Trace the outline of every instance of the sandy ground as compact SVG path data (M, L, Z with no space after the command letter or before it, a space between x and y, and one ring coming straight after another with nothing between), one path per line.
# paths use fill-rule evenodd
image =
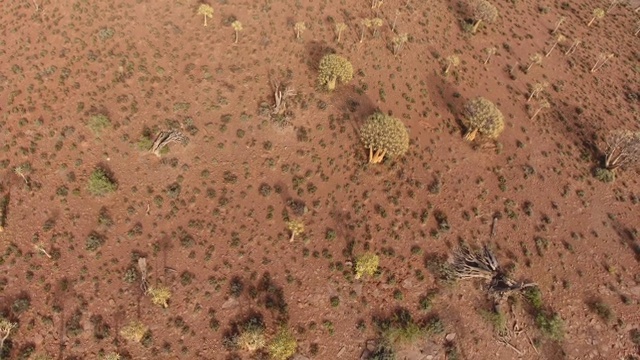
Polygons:
M407 308L416 319L440 317L445 331L399 347L398 359L637 359L640 354L639 186L637 169L622 170L613 184L602 183L591 175L601 159L605 135L612 129L639 130L640 39L633 36L639 18L630 5L617 5L587 28L594 7L609 8L602 2L494 1L500 16L471 35L460 26L472 15L462 2L385 1L376 12L367 1L217 1L206 28L195 1L112 1L2 1L0 64L0 189L7 200L4 232L0 233L0 309L4 317L20 325L10 334L3 353L7 359L93 359L116 351L125 359L195 359L258 358L262 355L224 347L224 338L238 319L257 313L264 317L267 339L283 324L298 340L298 359L356 359L380 334L372 319L391 315L395 308ZM547 310L563 319L562 340L554 341L541 333L521 295L506 313L508 336L502 343L485 315L491 308L481 280L444 284L432 274L434 258L446 258L460 241L489 245L515 278L537 283ZM370 166L358 137L358 126L377 109L403 120L412 138L409 152L400 159ZM499 105L507 125L496 145L473 146L463 141L459 118L465 101L481 95ZM318 59L332 51L352 61L355 79L330 95L315 89ZM297 93L290 101L290 124L280 127L260 110L273 104L273 83L289 84ZM174 128L188 136L187 145L173 144L160 158L139 147L142 135ZM141 292L136 263L141 256L148 260L150 286L167 285L172 293L168 308L157 307ZM352 261L368 250L380 254L380 276L355 281ZM117 183L117 191L102 197L91 196L86 185L94 168L104 168ZM150 328L141 344L122 339L119 330L135 318ZM551 31L560 17L566 17L558 32L567 37L541 63L524 72L533 53L545 54L555 42ZM360 19L377 17L385 21L375 35L367 28L362 43ZM300 219L306 231L290 244L286 219ZM91 116L103 114L111 121L98 135L89 128ZM395 32L409 34L409 40L396 56L390 48ZM545 80L549 85L542 95L527 102L531 85ZM438 290L428 313L419 309L420 298ZM461 62L444 76L445 57L456 54ZM590 72L600 54L615 53L597 72ZM237 44L230 24L237 19L244 25ZM336 20L348 26L337 44L334 26ZM104 241L95 250L86 248L91 233ZM307 28L297 41L293 25L303 20ZM531 119L542 97L551 104ZM577 38L582 42L572 55L564 55ZM489 236L493 217L499 216L494 237ZM498 50L485 65L486 48Z

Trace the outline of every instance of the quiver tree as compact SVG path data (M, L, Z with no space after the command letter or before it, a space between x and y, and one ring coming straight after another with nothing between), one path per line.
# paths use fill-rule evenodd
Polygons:
M597 8L593 10L593 16L591 20L589 21L588 26L591 26L593 22L597 19L600 19L604 17L605 16L605 12L604 10L600 8Z
M534 96L535 97L549 86L549 82L543 81L541 82L535 83L535 84L531 86L530 96L528 97L527 102L531 100Z
M561 34L560 34L556 37L555 41L550 49L546 54L545 57L548 57L556 46L560 43L564 42L566 39L566 37Z
M485 66L489 61L491 57L492 56L497 52L497 48L495 47L488 47L484 49L484 51L487 55L487 56L484 62Z
M467 102L464 107L464 111L462 121L467 130L463 138L467 141L473 141L478 133L486 137L494 139L498 137L504 128L504 119L503 115L497 107L490 101L482 97L478 97Z
M408 150L409 142L409 135L407 129L399 119L378 112L368 117L360 130L360 138L365 147L369 150L369 163L373 164L382 162L385 156L388 158L393 158L401 156Z
M323 57L320 62L319 67L318 83L320 87L324 88L329 91L333 91L335 88L338 81L344 84L349 82L353 76L353 68L351 63L344 57L334 54L328 54Z
M627 130L617 130L612 132L606 137L607 149L604 155L604 166L606 170L612 171L620 168L629 167L640 163L640 131L635 132Z
M197 14L200 15L204 16L204 25L206 28L207 24L207 18L212 18L212 16L214 12L213 8L209 5L206 4L202 4L198 7Z
M569 55L575 52L578 46L581 42L581 40L579 39L575 39L571 46L569 47L565 53L565 55Z
M474 34L477 30L481 22L485 22L490 23L494 22L498 15L498 11L496 7L486 0L474 0L472 4L473 8L473 13L474 21L472 27L472 31Z
M561 16L557 22L555 27L554 28L551 33L554 34L555 34L557 30L558 30L561 25L566 19L564 16Z
M4 344L7 339L10 335L13 329L17 327L17 324L9 321L1 317L0 318L0 356L2 356L2 353L4 349Z
M532 65L540 64L538 65L542 64L543 57L541 54L537 53L529 57L530 63L526 69L526 73L527 72L534 66Z
M336 23L335 25L335 29L337 37L337 42L339 43L341 39L341 35L343 31L347 28L347 25L344 23Z
M596 62L592 68L591 71L592 73L600 69L607 61L613 57L614 57L614 53L602 53L600 54L599 54Z
M458 56L454 55L451 55L445 58L445 60L446 68L445 66L444 74L448 74L451 68L454 67L458 66L460 64L460 60Z
M530 119L533 120L538 114L542 109L549 108L551 107L551 105L548 100L547 100L543 98L538 101L538 106L534 113L531 117Z
M297 22L296 24L295 22L294 28L296 35L296 39L300 39L302 33L306 30L306 26L305 22Z
M304 231L304 224L302 221L296 220L292 220L287 223L287 227L291 233L289 242L293 242L296 236L301 235Z
M408 40L408 35L407 33L403 33L393 37L392 41L393 49L393 54L396 55L401 51L404 46L404 45Z
M243 30L243 27L241 22L237 20L235 20L231 25L235 32L235 39L234 43L237 43L238 41L239 32Z
M363 18L360 22L361 26L361 34L360 43L362 43L364 39L366 29L371 27L372 25L372 20L367 18Z
M371 19L371 25L373 28L373 36L375 37L377 34L378 30L383 24L384 23L382 19L380 18L375 18Z

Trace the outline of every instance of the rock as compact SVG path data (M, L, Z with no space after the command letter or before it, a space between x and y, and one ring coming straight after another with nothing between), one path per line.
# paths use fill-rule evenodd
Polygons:
M371 352L373 352L376 348L376 342L374 340L370 340L366 342L366 349Z
M445 340L450 342L454 340L456 336L456 333L450 333L445 336Z
M222 304L221 308L224 309L229 309L238 306L238 300L234 298L230 298Z

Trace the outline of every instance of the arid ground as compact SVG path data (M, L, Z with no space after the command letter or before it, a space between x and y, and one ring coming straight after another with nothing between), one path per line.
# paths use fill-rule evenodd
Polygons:
M618 169L615 182L600 182L593 174L602 161L606 135L613 129L640 130L640 43L637 4L598 1L494 0L500 16L469 32L474 13L465 1L369 0L306 0L214 1L206 28L197 1L177 0L5 0L0 2L0 174L4 232L0 232L0 315L15 327L10 329L1 353L3 359L116 359L196 359L267 359L279 331L290 333L297 343L295 359L389 359L471 359L640 359L640 185L637 168ZM447 279L448 259L462 242L474 248L487 244L513 280L536 283L535 291L512 292L499 312L493 307L484 281ZM410 150L402 157L368 165L368 152L359 141L359 127L375 110L402 119L410 134ZM460 119L465 102L479 95L493 101L505 116L505 130L496 141L465 142ZM329 93L316 87L318 62L327 53L337 53L353 63L354 79ZM236 340L249 321L259 325L264 339L253 352ZM379 270L372 276L354 277L355 263L366 252L379 255ZM295 90L284 116L272 116L275 84ZM156 156L149 150L158 132L179 130L188 140L171 143ZM91 175L100 168L115 187L98 197L90 191ZM154 304L143 289L165 287L172 293L166 307ZM126 339L122 330L137 321L146 328L139 342ZM288 221L303 222L305 230L290 243ZM380 28L362 28L363 18L382 18ZM407 42L394 55L393 38L407 33ZM533 84L546 82L548 87L528 101ZM543 54L542 62L526 70L534 53ZM138 261L145 258L148 271L144 285ZM460 62L444 74L449 56L457 56ZM595 8L607 12L588 26ZM236 44L233 21L243 23ZM337 42L335 23L347 25ZM385 342L392 348L384 358L378 348ZM298 22L306 23L298 40L294 28ZM565 37L546 58L559 33ZM572 54L565 55L576 40L582 41ZM597 60L607 61L593 73Z

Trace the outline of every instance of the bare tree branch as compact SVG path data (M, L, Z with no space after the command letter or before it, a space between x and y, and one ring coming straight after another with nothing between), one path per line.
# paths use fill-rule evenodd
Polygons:
M606 142L608 147L605 153L605 168L608 170L614 170L618 168L630 167L631 166L640 163L640 132L634 132L627 130L617 130L611 132L607 137Z

